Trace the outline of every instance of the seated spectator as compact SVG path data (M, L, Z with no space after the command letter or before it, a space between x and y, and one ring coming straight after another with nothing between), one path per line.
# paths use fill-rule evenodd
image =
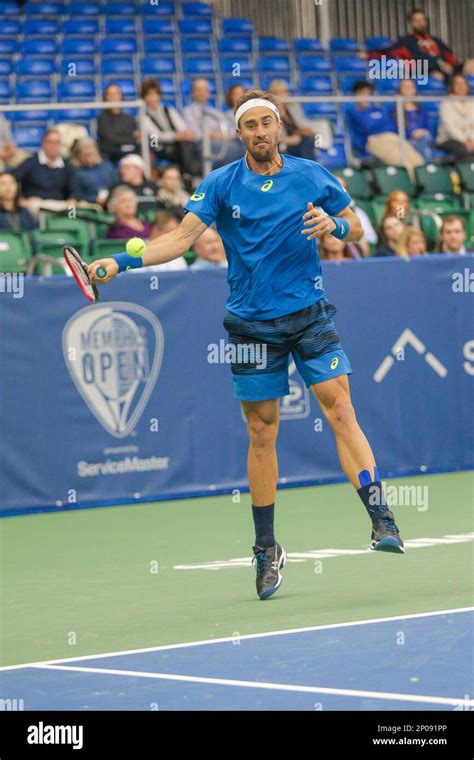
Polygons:
M281 120L283 125L282 142L284 145L284 151L291 155L311 160L316 160L315 145L315 136L313 128L305 117L301 105L296 103L287 104L285 101L289 96L288 84L283 80L273 80L270 85L268 91L278 98L280 106L279 108Z
M449 253L466 254L466 247L465 245L467 236L465 224L463 218L454 215L444 217L440 233L440 245L436 250L445 253Z
M211 270L219 268L226 268L228 265L223 244L221 239L215 228L211 226L206 229L194 242L193 249L197 258L190 267L193 270Z
M442 101L439 112L440 118L437 140L438 147L447 153L453 155L456 160L471 160L474 156L474 104L473 99L468 97L470 93L468 81L462 74L456 74L452 79L449 86L449 95L464 96L465 100L453 100L448 97Z
M413 226L408 226L405 230L401 245L401 250L404 250L404 255L411 256L423 255L427 254L427 242L426 237L422 230Z
M162 90L159 82L153 79L148 79L143 82L141 89L141 96L147 106L144 123L150 142L150 146L156 157L179 165L182 172L193 175L199 175L201 168L199 153L196 145L194 130L188 126L183 118L174 107L162 105Z
M62 210L76 203L72 193L74 178L74 168L69 162L64 160L60 153L60 138L58 132L54 128L46 130L42 138L41 147L37 153L27 159L11 172L21 185L21 193L20 204L29 209L33 216L37 217L40 208L52 210Z
M83 200L92 203L104 204L113 185L117 183L118 172L111 162L101 157L97 143L92 139L88 137L78 142L74 149L74 158L72 162L76 169L73 185L73 195L78 201Z
M411 27L411 34L402 36L392 45L378 52L372 52L364 57L379 58L384 55L390 58L398 58L417 62L425 62L430 76L443 79L452 75L459 62L450 49L441 39L433 36L429 32L429 20L427 14L419 9L413 9L409 15L408 20Z
M433 137L428 128L428 124L426 111L423 105L415 101L406 101L402 104L404 109L405 129L406 135L410 143L426 162L430 162L432 158ZM404 79L398 87L398 92L402 95L408 97L416 97L417 89L414 79ZM393 112L394 123L398 124L396 107L394 105Z
M138 154L131 154L121 159L118 166L119 172L119 185L126 185L134 191L137 197L139 205L140 211L153 210L156 206L156 197L158 189L157 185L152 181L145 178L145 165L143 159Z
M235 106L240 97L246 92L246 88L242 85L237 83L230 86L225 93L225 102L229 109L224 112L224 116L227 122L229 131L233 135L236 129L234 111Z
M401 140L399 136L394 130L394 125L392 119L388 117L386 111L375 103L363 100L348 106L346 113L347 123L351 132L352 147L362 155L367 151L375 156L384 163L398 165L402 164L401 149L403 143L405 154L406 167L412 178L414 178L414 167L422 165L424 162L422 157L407 140ZM360 97L370 97L374 91L372 85L366 81L360 80L354 84L353 94Z
M183 109L183 115L187 124L195 133L202 162L203 140L203 133L205 129L209 133L211 144L211 154L215 155L224 148L223 141L227 140L226 145L226 151L223 157L215 161L213 165L216 168L238 159L244 155L245 147L238 137L235 131L229 132L224 114L209 105L210 93L208 80L202 78L198 78L193 81L191 94L193 103Z
M178 227L183 216L170 209L164 209L157 212L151 228L149 239L152 240L158 237L168 234ZM188 270L188 265L185 258L182 256L171 261L149 267L147 267L147 271L149 270L162 272L165 271L179 271Z
M379 247L375 255L380 257L400 255L405 255L405 250L403 244L403 237L405 232L406 226L402 220L396 216L386 215L382 221L379 236Z
M377 233L368 215L365 210L357 206L355 201L352 199L350 207L358 217L361 223L363 230L363 238L356 243L361 247L364 256L368 256L370 252L369 249L369 245L376 245L378 240ZM347 183L344 177L336 175L342 186L347 190Z
M13 175L5 172L0 174L0 229L5 229L23 231L33 230L37 225L31 214L27 209L20 206L18 200L18 183Z
M390 216L394 216L406 222L409 221L411 211L410 206L410 199L407 193L402 190L393 190L388 194L384 211L383 218Z
M105 237L109 239L118 239L122 240L137 237L148 239L150 234L150 224L145 220L141 220L137 218L137 211L138 203L136 194L131 188L125 185L121 185L112 190L108 203L108 209L110 213L115 214L116 219L110 226Z
M29 153L22 149L18 148L12 138L11 130L9 121L0 112L0 171L17 167L21 163L29 157Z
M322 260L348 260L352 259L360 260L364 258L365 254L363 249L360 245L360 241L357 243L351 243L338 239L329 233L325 233L318 241L318 248L320 256Z
M107 158L115 164L125 155L139 152L139 133L136 121L134 117L126 113L119 107L102 110L97 121L97 131L99 148L103 157ZM117 85L111 84L104 89L103 101L123 101L122 89Z
M182 185L182 180L180 172L178 168L174 166L170 166L163 169L159 182L159 189L157 195L157 200L159 204L165 207L179 207L184 205L190 196L184 189Z

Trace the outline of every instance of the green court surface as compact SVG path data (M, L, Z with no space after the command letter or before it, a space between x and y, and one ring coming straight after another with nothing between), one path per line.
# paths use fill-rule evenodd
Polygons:
M388 485L422 487L416 504L393 507L407 550L405 556L367 552L371 527L364 508L349 484L279 490L277 501L276 536L290 554L281 589L272 599L262 602L255 595L255 569L249 565L253 535L249 494L242 494L239 504L232 495L4 518L0 521L2 598L1 603L1 666L280 630L467 607L473 603L473 534L474 472L465 472L391 480ZM332 549L337 551L308 556L308 552ZM208 564L222 561L211 569Z

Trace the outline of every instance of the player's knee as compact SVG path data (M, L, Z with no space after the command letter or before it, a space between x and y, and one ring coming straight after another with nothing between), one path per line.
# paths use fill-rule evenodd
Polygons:
M250 442L253 448L258 449L264 449L274 447L277 435L277 422L268 422L258 417L254 417L248 420L248 431Z
M347 393L342 393L334 396L327 408L326 411L329 421L334 428L345 428L355 421L355 412L349 396Z

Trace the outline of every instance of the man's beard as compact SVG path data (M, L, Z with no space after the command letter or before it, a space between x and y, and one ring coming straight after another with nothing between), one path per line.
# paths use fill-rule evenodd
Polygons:
M268 145L267 149L263 152L259 151L257 152L254 147L247 147L248 152L254 160L260 163L266 163L270 162L276 158L277 151L275 147Z

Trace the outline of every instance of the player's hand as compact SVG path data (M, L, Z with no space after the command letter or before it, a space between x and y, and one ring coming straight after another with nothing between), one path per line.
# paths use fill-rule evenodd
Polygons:
M308 240L312 240L316 238L321 238L324 234L331 233L336 229L336 224L332 219L321 211L315 208L310 201L308 204L308 211L303 215L304 225L308 229L301 230L302 234L306 235Z
M104 259L100 259L93 262L88 266L88 272L91 283L96 284L103 284L107 283L115 277L118 273L119 267L114 258L105 258ZM103 267L106 271L106 277L98 277L96 274L98 267Z

